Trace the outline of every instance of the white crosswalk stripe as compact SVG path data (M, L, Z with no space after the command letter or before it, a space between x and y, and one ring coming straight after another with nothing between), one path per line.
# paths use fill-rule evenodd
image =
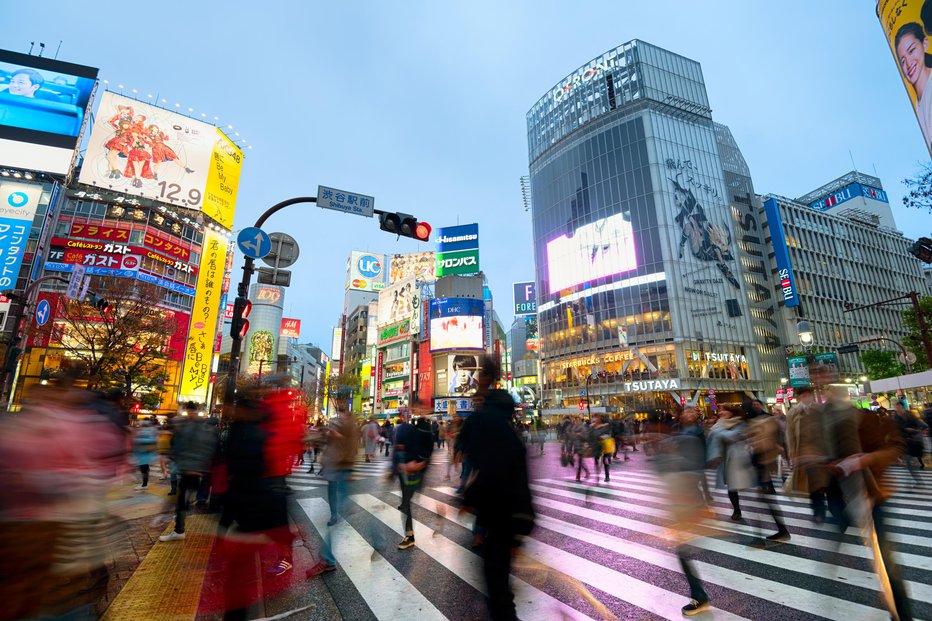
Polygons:
M585 595L565 586L579 583L605 600L619 618L679 619L688 594L673 540L684 533L675 531L668 518L666 489L660 477L642 466L614 466L610 484L577 483L573 477L533 479L531 483L537 515L537 529L522 545L523 557L539 570L519 565L512 577L520 619L599 619ZM841 537L833 524L813 524L808 498L776 496L793 539L759 548L750 545L774 526L768 507L752 490L741 495L745 525L729 521L731 508L726 494L711 484L715 515L704 536L691 538L695 569L711 593L715 608L700 619L806 618L877 621L889 618L881 603L879 583L872 569L872 554L854 527ZM396 508L400 493L392 488L349 497L358 512L343 523L346 542L338 532L335 547L339 564L377 618L400 619L383 601L370 602L369 581L390 580L394 589L428 598L423 618L461 618L465 614L453 603L435 595L439 581L459 585L459 602L477 602L484 591L481 557L469 549L472 516L460 513L453 487L440 485L414 497L416 552L380 548L382 537L371 534L372 527L402 536L401 514ZM931 493L913 486L910 473L894 469L892 478L899 491L889 504L889 536L902 569L916 618L932 618L932 528ZM315 504L299 501L319 532L326 519L326 502L319 498ZM541 568L554 580L531 580ZM922 480L932 485L932 478L920 473Z

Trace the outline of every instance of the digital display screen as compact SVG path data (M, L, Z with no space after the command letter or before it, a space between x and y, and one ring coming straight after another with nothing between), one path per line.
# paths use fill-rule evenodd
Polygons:
M0 164L13 167L65 175L69 171L95 85L98 69L0 49Z
M624 218L623 214L617 214L580 227L571 235L563 235L547 242L547 251L549 286L552 293L599 278L627 272L637 268L637 261L632 224Z
M430 320L430 346L431 352L455 350L483 350L483 318L479 316L453 316L434 318Z

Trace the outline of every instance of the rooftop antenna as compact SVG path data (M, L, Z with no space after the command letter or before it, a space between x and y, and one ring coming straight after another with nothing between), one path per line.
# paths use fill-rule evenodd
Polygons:
M40 49L40 50L38 54L38 57L42 57L43 54L45 49L45 43L41 42L39 43Z
M519 180L525 212L530 211L531 207L530 186L529 179L529 175L520 176Z
M34 47L35 46L35 42L33 41L31 42L30 43L30 48L28 54L31 55Z
M62 40L60 40L56 50L54 58L57 59L59 53L61 48L62 42Z
M852 151L849 148L849 156L851 160L854 172L858 174L858 170L854 160Z

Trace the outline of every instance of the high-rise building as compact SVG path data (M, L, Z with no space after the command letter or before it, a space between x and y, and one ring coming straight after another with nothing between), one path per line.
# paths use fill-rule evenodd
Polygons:
M745 243L744 211L759 229L754 212L744 204L754 197L746 167L727 131L714 125L699 63L635 39L593 59L557 83L529 111L527 117L540 343L543 414L569 414L585 401L594 413L606 410L643 415L689 403L701 406L740 401L747 395L763 396L772 381L773 353L758 346L759 333L779 330L779 325L763 329L774 303L756 289L761 283L745 277L742 265L761 254L760 243Z

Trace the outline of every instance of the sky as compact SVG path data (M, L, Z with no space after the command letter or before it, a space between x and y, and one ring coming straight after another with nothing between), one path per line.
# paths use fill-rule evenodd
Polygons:
M206 0L133 3L97 0L93 3L53 0L6 3L0 29L0 47L27 53L31 41L46 43L47 57L61 44L58 59L99 67L112 90L152 94L230 124L248 146L239 189L234 231L251 225L268 206L290 197L315 195L318 184L375 196L375 208L411 213L435 227L479 222L481 261L505 327L511 324L511 282L534 279L530 215L524 211L518 179L528 171L526 111L562 78L591 59L631 39L641 39L701 62L714 120L728 125L749 163L756 192L797 197L855 168L883 180L900 230L911 238L930 234L930 213L902 208L903 184L929 158L904 88L870 0L717 1L713 3L620 0L578 3L541 0L504 2L357 1L353 2ZM302 248L286 295L285 316L302 319L302 340L330 349L331 331L342 311L346 259L352 249L390 253L432 250L434 246L381 233L377 221L306 206L294 206L271 217L265 229L290 233ZM233 282L238 280L243 259L237 256Z

